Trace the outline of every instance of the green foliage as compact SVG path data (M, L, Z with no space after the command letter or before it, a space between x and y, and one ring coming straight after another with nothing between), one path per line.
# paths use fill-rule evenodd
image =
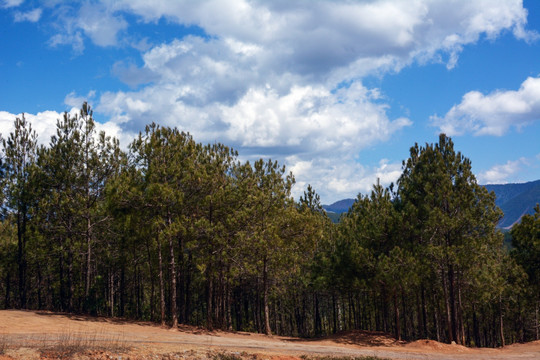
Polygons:
M530 284L537 287L540 283L540 205L536 204L534 215L526 215L522 218L521 223L513 227L511 232L512 238L512 244L514 248L512 252L513 257L518 261L527 273Z
M503 246L503 235L494 227L502 214L494 202L494 195L477 184L469 160L454 150L452 140L441 134L438 143L412 147L396 189L375 184L368 195L359 194L351 209L335 225L325 211L315 190L309 185L297 203L290 196L295 177L276 161L259 159L253 162L239 161L237 152L221 144L198 144L189 133L152 123L130 144L127 154L120 150L118 141L96 131L92 110L85 102L77 115L64 114L48 147L37 147L35 134L23 118L16 121L15 131L3 142L4 155L0 165L3 212L0 223L0 303L6 309L14 306L153 320L175 327L180 323L231 330L243 330L314 337L351 329L378 330L408 340L427 338L479 346L494 346L533 338L536 324L531 319L538 306L539 280L538 207L535 216L526 216L512 232L512 257Z
M27 253L28 239L28 230L31 217L36 205L36 197L34 192L35 180L34 166L36 161L37 135L29 123L25 119L23 114L22 118L16 118L14 125L14 132L10 133L9 137L2 141L4 157L1 183L3 212L11 215L16 224L17 232L17 252L19 308L26 308L28 287L27 281L28 259Z

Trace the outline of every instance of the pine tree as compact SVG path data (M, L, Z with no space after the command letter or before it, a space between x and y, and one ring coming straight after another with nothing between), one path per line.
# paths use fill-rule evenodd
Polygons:
M14 130L7 139L2 141L4 156L5 181L3 183L3 193L6 199L6 203L7 211L13 212L16 220L17 234L17 245L18 285L19 298L18 305L21 308L27 308L27 256L28 226L30 214L35 203L35 199L31 183L32 168L36 161L37 141L37 135L25 118L23 113L22 118L16 118L14 125Z
M41 230L48 235L53 242L50 249L58 255L60 279L60 301L62 310L74 310L75 300L78 310L90 311L95 305L95 300L90 297L95 272L94 257L94 247L104 233L100 227L105 225L108 217L104 210L104 188L108 179L118 165L115 161L120 151L118 141L106 136L103 132L97 135L91 107L85 102L76 116L65 113L63 119L57 122L57 134L51 138L49 147L40 149L39 158L40 184L42 191L40 209L42 219ZM81 277L85 280L82 284L77 281ZM84 252L84 260L78 256Z
M540 305L540 205L537 204L532 215L525 215L521 218L521 222L513 227L511 232L513 249L512 254L513 258L522 266L528 277L528 283L534 310L534 322L535 336L536 340L540 340L540 323L539 319Z
M498 259L498 254L502 249L502 236L495 226L502 214L495 205L494 194L489 194L485 188L478 185L476 179L471 170L470 160L466 158L459 152L455 152L452 140L441 133L438 143L420 147L416 144L410 151L411 156L404 164L404 171L398 182L399 186L398 192L399 200L409 231L409 238L416 254L426 262L426 266L437 277L444 302L448 341L464 342L463 299L467 290L474 291L472 280L487 266Z

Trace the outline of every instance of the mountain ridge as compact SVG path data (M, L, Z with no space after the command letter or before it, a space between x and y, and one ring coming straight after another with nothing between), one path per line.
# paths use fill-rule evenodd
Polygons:
M498 228L509 229L515 224L518 223L523 215L534 213L534 208L537 203L540 203L540 180L523 183L499 184L492 184L484 185L488 191L492 191L495 192L496 198L495 204L503 211L504 215L498 224Z
M540 180L522 183L492 184L482 185L489 191L495 193L496 197L495 203L503 211L504 215L498 223L498 227L504 229L510 229L514 224L518 223L522 216L526 214L532 214L537 203L540 203ZM329 205L322 205L334 222L337 222L342 214L347 212L356 200L349 198L337 201Z

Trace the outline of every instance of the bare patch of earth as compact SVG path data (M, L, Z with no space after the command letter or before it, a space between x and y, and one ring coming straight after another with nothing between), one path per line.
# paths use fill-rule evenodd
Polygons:
M181 326L176 331L160 327L152 323L36 311L0 310L0 360L27 359L142 359L227 359L219 357L228 355L228 359L279 360L299 359L303 354L310 357L329 356L354 357L371 356L393 359L435 359L439 360L460 359L540 359L540 341L512 345L497 349L477 349L456 345L444 344L431 340L420 340L410 343L398 342L383 333L362 331L345 332L324 338L312 340L238 332L208 331L193 327Z

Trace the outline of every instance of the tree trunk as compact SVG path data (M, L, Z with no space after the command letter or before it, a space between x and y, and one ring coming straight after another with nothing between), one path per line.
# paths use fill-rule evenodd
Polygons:
M18 256L19 284L19 308L24 309L26 308L26 269L25 248L26 238L25 240L26 226L26 213L19 211L17 214L17 227L18 249ZM25 205L19 204L19 208Z
M272 335L270 325L269 302L268 296L269 296L268 272L267 259L265 256L263 263L263 299L265 328L264 331L266 335Z
M338 329L337 328L337 316L338 316L337 312L337 308L336 301L335 292L332 292L332 298L333 316L333 333L336 334Z
M402 308L404 309L403 316L403 327L404 331L403 336L407 340L410 336L410 327L413 321L409 321L407 314L410 313L412 319L412 312L413 312L412 308L409 308L410 311L405 311L407 308L403 289L401 289L401 294Z
M170 294L172 323L171 328L176 330L178 327L178 318L176 298L176 278L177 280L176 271L174 251L174 248L172 236L169 236L170 261L170 269L171 285ZM171 221L169 217L169 226Z
M90 292L91 270L91 258L92 254L91 233L91 222L89 213L87 213L87 226L86 230L87 250L86 268L85 291L85 310L87 311L89 310L90 300L89 296Z
M188 257L188 262L185 273L185 277L186 281L185 286L185 313L184 318L187 323L189 323L191 319L190 320L191 310L191 277L192 261L192 257L191 252Z
M433 302L435 309L433 313L435 326L436 328L436 338L439 343L441 341L441 337L440 320L441 318L439 302L435 296L434 294L433 296Z
M460 343L460 339L458 335L457 317L456 302L457 304L456 297L456 291L455 276L453 267L449 265L448 276L449 295L450 305L451 325L452 337L455 342Z
M459 280L457 284L458 286L458 291L457 312L458 328L459 336L459 341L461 345L465 345L465 333L463 317L463 309L462 305L461 286Z
M125 258L122 258L122 263L120 271L120 303L119 315L122 317L126 316L125 315L126 295L126 263Z
M64 251L62 246L60 246L59 267L59 287L60 307L60 311L65 311L66 305L65 283L64 260Z
M42 302L42 278L41 267L39 264L37 270L38 282L37 286L38 296L38 309L40 309L41 310L43 305Z
M210 268L208 268L207 271L208 275L207 284L207 297L206 326L208 330L213 330L213 279Z
M154 300L155 292L155 283L153 270L151 253L150 249L150 245L147 237L146 246L147 250L147 254L148 272L150 276L150 283L151 287L150 294L150 319L154 321L154 314L155 308L154 310L155 304Z
M481 345L481 340L480 336L479 329L478 321L476 311L474 305L473 306L473 320L473 332L475 347L480 347Z
M111 269L109 272L109 298L110 312L110 316L113 317L114 317L114 275Z
M162 254L161 247L161 243L159 239L159 235L156 236L156 240L158 247L158 257L159 275L160 297L160 308L161 322L161 326L165 326L165 301L164 288L163 269Z
M504 331L503 316L503 312L502 297L500 294L499 299L499 323L500 327L499 328L500 332L501 346L504 347L505 345Z
M427 324L427 311L426 307L425 290L424 286L422 284L421 292L422 312L422 320L423 332L423 336L424 338L428 338Z
M322 333L321 318L319 310L319 302L318 297L316 292L314 292L314 325L315 335L319 335Z
M443 270L441 270L441 276L443 284L443 291L445 303L446 317L448 336L448 342L450 343L454 340L452 328L451 306L448 292L448 287L446 279L446 276Z
M226 290L226 318L227 328L228 332L233 330L232 319L232 314L231 310L232 304L232 296L230 287L231 287L229 283L227 281Z
M394 302L395 324L395 336L398 341L401 341L401 335L400 316L397 295L397 291L394 291L394 296L393 294Z
M6 274L6 284L5 288L6 288L4 304L4 309L6 309L10 308L10 293L11 273L9 270Z
M74 289L73 268L73 251L69 245L68 250L68 312L73 312L74 305L73 304Z
M534 310L534 316L536 332L536 340L540 340L540 327L538 324L538 309L540 306L540 301L539 299L536 303L536 307Z

